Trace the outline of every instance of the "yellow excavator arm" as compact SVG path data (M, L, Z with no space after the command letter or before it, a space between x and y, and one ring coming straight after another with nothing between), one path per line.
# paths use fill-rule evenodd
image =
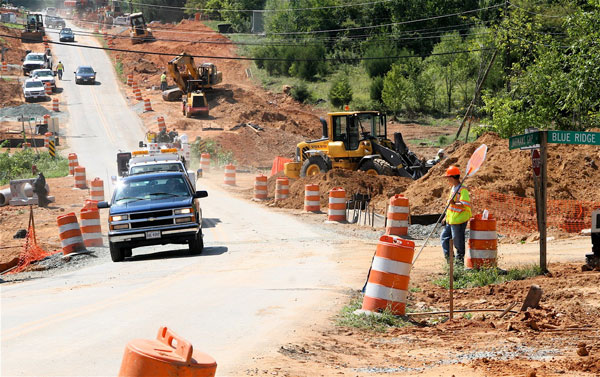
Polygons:
M200 77L194 65L193 57L185 53L183 53L168 62L167 68L169 75L175 82L179 88L184 94L187 93L187 81L191 79L196 80ZM183 74L179 69L181 65L185 68Z

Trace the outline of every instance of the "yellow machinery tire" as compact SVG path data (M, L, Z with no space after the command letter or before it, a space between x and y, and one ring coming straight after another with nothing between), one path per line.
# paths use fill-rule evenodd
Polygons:
M364 160L362 164L360 165L359 170L371 175L387 175L389 176L394 175L392 166L382 159L378 158L373 158L375 159L370 159Z
M313 155L306 159L303 164L300 170L300 177L312 176L321 173L325 173L331 169L331 161L327 157L320 155Z

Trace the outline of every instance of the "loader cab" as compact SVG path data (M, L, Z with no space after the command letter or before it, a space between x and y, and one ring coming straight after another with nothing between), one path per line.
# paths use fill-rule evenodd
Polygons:
M342 112L338 113L330 113L330 129L328 133L331 137L331 141L342 141L346 149L350 151L357 150L362 140L372 137L379 139L385 139L387 134L386 123L386 115L378 112Z

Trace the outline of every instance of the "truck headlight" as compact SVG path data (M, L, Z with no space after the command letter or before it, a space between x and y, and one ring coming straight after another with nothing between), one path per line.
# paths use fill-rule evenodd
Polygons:
M116 222L126 220L128 220L128 215L116 215L114 216L110 216L110 222Z
M184 208L180 209L177 209L174 211L175 215L188 214L194 213L193 212L193 208Z
M76 79L82 79L82 76L76 76Z

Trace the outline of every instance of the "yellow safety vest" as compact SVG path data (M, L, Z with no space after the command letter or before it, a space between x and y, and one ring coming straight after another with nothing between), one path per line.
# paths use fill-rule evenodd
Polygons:
M64 70L64 67L62 63L59 63L57 66L57 70Z
M166 82L167 80L167 76L164 74L162 74L160 78L161 82Z
M467 222L471 218L472 214L471 207L471 201L469 192L466 187L461 187L460 191L460 195L455 192L456 188L455 186L450 192L449 199L454 195L454 201L463 205L465 207L461 208L452 204L451 203L446 212L446 222L451 225L460 224Z

